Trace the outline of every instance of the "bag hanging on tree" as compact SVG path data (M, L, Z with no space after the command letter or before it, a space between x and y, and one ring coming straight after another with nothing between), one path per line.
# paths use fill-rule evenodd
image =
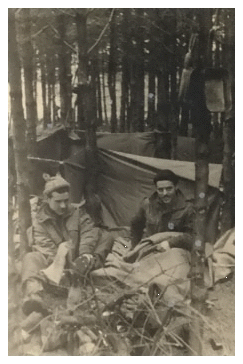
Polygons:
M231 95L231 90L229 76L227 70L222 68L208 68L204 70L205 84L205 91L206 103L207 109L211 112L226 112L230 110L232 106Z
M190 88L191 76L194 70L193 65L193 51L197 37L197 34L192 34L189 44L189 49L185 56L184 62L184 66L181 77L179 89L179 93L178 98L179 98L179 102L184 103L189 103L191 102L190 95Z

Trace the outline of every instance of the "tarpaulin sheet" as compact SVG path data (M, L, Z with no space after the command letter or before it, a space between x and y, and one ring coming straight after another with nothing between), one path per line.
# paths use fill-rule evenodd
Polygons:
M191 162L186 162L145 157L137 156L125 153L101 150L99 154L100 160L100 173L98 179L98 192L103 204L104 221L109 227L122 226L129 226L132 218L135 214L143 198L150 195L155 189L153 182L153 178L158 171L162 169L170 169L180 177L178 187L185 195L188 200L194 199L195 175L195 164ZM209 202L213 203L214 199L218 197L218 188L222 165L209 164ZM209 218L208 232L213 228L209 224L214 222Z
M99 148L138 155L145 156L163 158L170 158L171 148L171 136L169 132L152 131L150 132L122 133L97 133L97 144L98 148Z
M169 132L162 132L155 130L154 131L130 133L119 133L97 132L97 144L98 148L143 156L170 159L171 157L171 136ZM74 152L84 147L85 143L85 131L68 131L59 126L53 129L46 130L44 134L38 136L37 141L38 156L44 158L60 159L61 160L72 156ZM179 136L177 138L177 160L186 161L195 161L195 138ZM221 163L222 159L222 151L223 145L216 140L210 140L209 147L211 151L210 156L210 162L215 163Z
M166 140L164 134L159 143L153 146L154 135L159 133L152 132L142 133L122 134L98 133L99 162L98 192L102 202L104 219L104 223L110 227L125 226L129 226L131 219L136 212L143 198L150 195L154 191L153 178L155 174L161 169L170 169L180 176L179 187L189 200L194 198L195 163L191 162L149 157L149 153L155 154L155 148ZM49 158L54 151L52 159L61 160L64 165L59 165L58 162L33 161L36 165L36 175L41 184L36 183L35 186L39 188L36 194L40 194L45 182L41 177L43 171L54 175L59 170L71 184L71 202L79 203L83 195L84 183L85 165L84 148L82 140L70 138L66 135L64 130L59 130L51 136L39 141L39 157L44 158ZM210 209L207 230L211 232L215 230L219 206L217 198L219 181L221 173L222 165L209 164L209 191ZM108 145L113 149L115 148L123 151L111 151L107 150ZM134 154L140 152L145 154L143 156ZM124 153L124 150L130 150L132 153ZM65 153L69 157L63 158ZM100 149L102 144L105 149ZM191 138L184 138L186 145L186 140Z
M134 133L97 133L97 145L99 148L109 150L127 153L136 155L160 158L169 159L171 158L171 136L169 132L151 131L152 132ZM196 138L179 136L177 138L177 155L176 159L182 161L189 161L193 162L196 160L195 149ZM212 139L209 143L210 154L209 161L212 163L221 163L222 159L223 145L219 140Z

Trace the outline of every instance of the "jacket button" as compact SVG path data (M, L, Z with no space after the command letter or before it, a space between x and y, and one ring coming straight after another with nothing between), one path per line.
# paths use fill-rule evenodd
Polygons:
M171 230L175 229L174 228L174 223L170 222L168 224L168 228Z

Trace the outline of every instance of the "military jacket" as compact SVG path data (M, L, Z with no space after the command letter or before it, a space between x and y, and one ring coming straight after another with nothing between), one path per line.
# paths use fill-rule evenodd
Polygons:
M170 231L186 233L188 237L192 235L193 229L194 216L195 216L193 207L191 203L187 202L184 196L180 190L177 190L174 203L169 207L160 200L157 192L153 193L150 197L145 198L142 202L137 214L132 220L131 225L131 233L133 244L137 244L142 238L148 237L157 233L162 232Z

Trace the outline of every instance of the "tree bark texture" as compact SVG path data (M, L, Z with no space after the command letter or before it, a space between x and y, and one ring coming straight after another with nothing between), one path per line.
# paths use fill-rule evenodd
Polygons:
M79 61L78 74L78 83L79 87L84 84L88 83L88 69L87 36L87 15L82 13L78 12L76 14L76 23L78 39L78 57ZM85 115L84 117L85 110L85 106L82 93L78 91L78 124L80 129L83 130L85 129Z
M171 133L172 147L172 153L171 158L175 160L177 159L177 137L178 133L179 115L179 109L177 91L177 56L176 58L177 50L176 36L177 30L177 19L175 15L170 21L168 28L171 33L171 37L166 41L171 44L171 52L169 56L169 61L170 83L170 103L171 107L169 110L169 116L168 114L169 122L169 129Z
M17 197L19 216L20 240L20 253L22 257L27 249L27 242L26 229L31 225L31 221L29 197L28 165L26 149L26 141L25 137L26 127L23 111L22 102L21 75L21 70L16 37L16 29L14 9L9 9L8 17L9 25L8 33L9 45L8 52L9 50L9 77L10 91L11 107L13 123L13 141L17 182Z
M98 116L97 118L98 112L98 107L97 88L97 75L96 68L97 68L96 64L96 60L97 59L93 58L90 63L90 67L91 85L92 96L91 99L91 106L93 109L93 114L95 119L94 121L96 125L97 125Z
M131 105L132 127L133 132L144 132L144 75L145 77L144 68L144 32L142 22L143 9L136 9L136 29L134 38L135 44L133 47L132 61L131 74Z
M96 88L97 106L97 110L98 124L100 127L103 123L102 108L102 95L101 90L100 73L99 60L98 55L98 51L97 54L97 58L93 61L95 61L95 65L96 83Z
M128 59L129 55L129 17L129 10L127 9L123 9L122 28L122 72L121 89L122 95L121 93L121 98L120 121L120 132L123 132L128 131L126 119L127 119L128 98L129 86L129 63Z
M105 123L107 126L108 122L107 112L106 97L106 92L105 75L105 60L104 53L102 53L102 84L102 92L103 100L104 116Z
M224 143L223 158L223 185L224 203L222 208L221 225L221 236L228 230L234 226L235 222L235 211L234 213L235 207L235 174L233 157L234 149L234 118L224 121L223 130L223 139Z
M230 228L234 226L235 222L235 172L233 155L235 150L235 119L234 115L235 111L235 40L234 24L235 16L235 9L222 9L222 21L225 23L227 31L225 34L225 43L222 45L223 65L229 72L229 81L231 85L232 105L232 109L222 115L224 149L223 152L223 184L224 202L222 210L221 223L221 235Z
M41 61L40 59L41 77L41 81L42 97L43 115L43 128L46 129L47 127L48 121L48 117L47 100L47 96L46 89L47 85L46 68L46 56L45 53L42 57Z
M36 100L34 97L34 86L33 77L34 73L33 64L33 48L31 40L31 26L30 9L26 8L22 8L19 15L20 27L20 32L19 43L22 55L24 76L25 103L26 105L26 135L27 153L32 156L35 156L36 152L36 134L37 112Z
M110 121L111 127L111 132L116 132L117 130L117 119L116 86L116 26L115 22L116 16L116 12L114 12L113 16L110 23L110 51L109 55L108 72L108 83L109 91L111 102L111 117Z
M195 208L196 212L195 223L195 235L192 252L191 261L191 294L192 306L197 310L203 314L204 306L206 298L206 290L204 286L205 257L206 219L208 207L207 194L208 190L209 162L209 139L211 128L211 118L210 114L207 110L204 92L204 81L201 70L203 66L207 66L207 50L209 30L211 29L211 24L210 17L208 13L208 9L198 11L198 19L200 28L199 35L198 64L198 72L196 75L194 88L195 90L193 102L193 108L192 112L196 131L196 137L195 150L196 154L195 171ZM203 325L202 320L195 314L191 325L190 340L190 344L192 348L198 355L202 355L203 347L202 348Z
M59 76L60 90L61 112L61 122L65 125L70 121L71 113L71 96L72 98L71 89L71 55L69 50L65 44L66 31L65 14L61 14L57 16L58 25L58 29L60 37L59 42L59 51L58 55L59 63Z
M101 222L101 215L100 202L97 193L98 162L98 157L96 141L97 115L97 109L93 106L94 98L94 91L92 88L93 83L91 77L91 82L89 81L88 66L87 37L87 15L82 13L77 13L76 18L76 22L79 39L79 62L78 75L79 79L78 92L78 106L82 113L82 120L79 112L79 127L85 127L85 160L86 166L85 181L84 194L87 201L87 209L97 225Z
M155 75L152 69L150 69L149 72L148 97L148 109L147 122L150 128L153 129L155 128Z
M179 129L179 134L182 136L188 136L188 126L190 114L190 110L188 106L189 105L183 104L181 107L181 119Z
M87 84L82 85L82 91L84 99L84 104L86 105L84 114L86 126L85 135L86 140L85 151L86 168L85 181L84 195L86 199L87 203L87 210L90 215L94 221L96 225L100 225L102 222L102 217L101 202L97 192L97 181L99 173L98 160L98 150L96 140L96 135L97 119L95 111L92 104L92 97L93 91L91 85L87 83Z
M169 105L169 76L168 57L166 47L167 49L168 37L166 32L159 32L157 27L155 34L156 34L156 44L155 48L157 64L156 62L156 69L158 82L157 87L157 117L156 124L158 129L162 131L169 131L169 112L170 114ZM156 25L160 28L164 29L166 19L162 20L161 18L160 9L156 9Z

